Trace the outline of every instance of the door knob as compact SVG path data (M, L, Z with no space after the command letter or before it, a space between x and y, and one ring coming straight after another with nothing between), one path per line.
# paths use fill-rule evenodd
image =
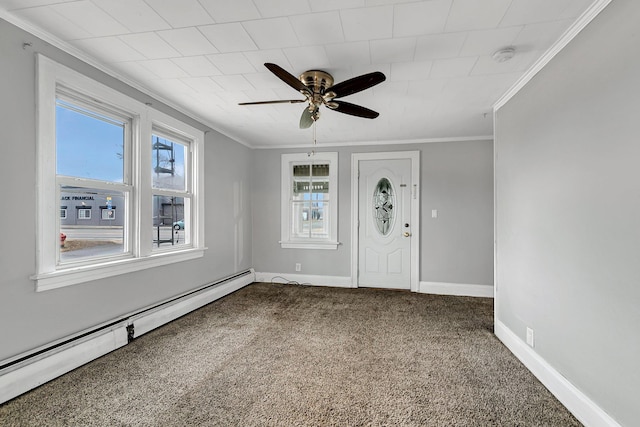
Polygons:
M412 234L408 232L404 232L403 235L404 237L408 237Z

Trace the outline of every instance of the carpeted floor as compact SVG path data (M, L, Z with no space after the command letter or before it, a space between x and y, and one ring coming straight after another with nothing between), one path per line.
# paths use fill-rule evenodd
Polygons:
M344 289L256 283L139 338L128 345L0 406L0 426L493 426L581 426L577 421L492 334L493 303L491 299L439 296L373 289Z

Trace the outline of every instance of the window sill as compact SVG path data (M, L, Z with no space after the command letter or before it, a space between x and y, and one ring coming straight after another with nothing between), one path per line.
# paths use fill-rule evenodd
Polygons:
M131 258L115 260L88 265L67 268L48 273L37 274L31 277L35 282L37 292L44 291L110 277L165 265L199 258L203 257L206 248L190 248L184 250L160 253L155 253L143 258Z
M338 242L321 241L311 242L287 241L280 241L281 248L286 249L311 249L332 250L336 250L340 243Z

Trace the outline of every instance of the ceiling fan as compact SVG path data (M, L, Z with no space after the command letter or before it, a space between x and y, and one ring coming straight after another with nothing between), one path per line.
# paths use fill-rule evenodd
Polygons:
M297 78L276 64L270 63L264 63L265 67L287 84L304 95L306 99L278 100L239 103L239 105L252 105L286 103L308 103L308 107L303 110L300 122L300 129L309 128L320 116L319 107L323 105L332 110L359 117L371 119L378 117L379 113L364 107L336 99L362 91L383 82L386 78L384 74L378 71L355 77L334 85L334 79L329 73L319 70L313 70L305 71Z

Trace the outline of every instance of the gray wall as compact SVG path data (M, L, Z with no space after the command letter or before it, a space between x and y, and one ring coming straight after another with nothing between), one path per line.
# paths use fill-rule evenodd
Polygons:
M3 229L0 257L0 361L42 345L251 267L251 203L249 187L251 183L251 150L213 131L206 133L205 154L205 211L206 253L204 258L64 288L37 293L29 276L35 273L36 165L35 52L41 52L55 60L142 101L147 101L149 97L104 74L0 19L0 92L4 101L0 103L2 158L1 177L4 205L0 215ZM157 108L203 130L204 126L154 101ZM23 42L32 42L34 46L23 49Z
M622 425L637 425L640 414L638 403L640 336L638 329L640 322L640 149L638 124L640 117L640 54L639 43L640 1L618 0L613 2L511 100L498 110L496 118L496 255L497 319L524 341L527 325L535 331L535 352Z
M492 285L493 279L493 146L491 141L468 141L401 145L322 148L322 151L339 151L339 220L338 239L341 244L337 250L280 249L280 163L282 153L305 152L305 150L255 150L253 158L253 236L254 266L257 272L295 273L295 263L302 263L302 274L338 276L351 276L351 153L417 150L421 152L421 250L420 281ZM431 219L431 209L438 209L438 219Z

